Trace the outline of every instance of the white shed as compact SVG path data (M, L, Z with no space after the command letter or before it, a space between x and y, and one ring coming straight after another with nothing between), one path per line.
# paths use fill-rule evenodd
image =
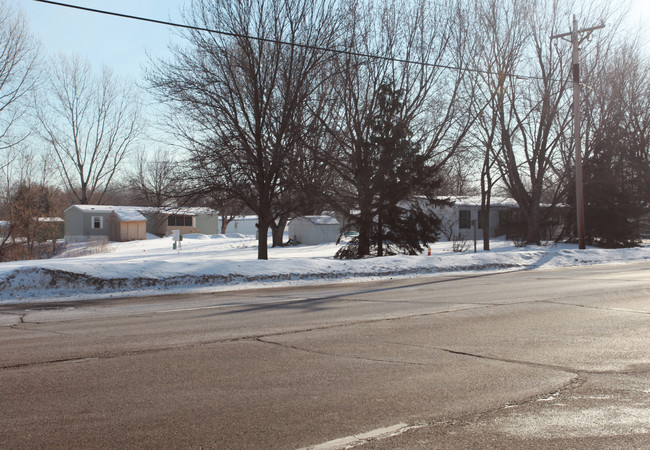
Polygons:
M291 220L289 224L289 237L298 243L312 245L327 242L336 242L340 234L340 224L336 218L329 216L300 216Z

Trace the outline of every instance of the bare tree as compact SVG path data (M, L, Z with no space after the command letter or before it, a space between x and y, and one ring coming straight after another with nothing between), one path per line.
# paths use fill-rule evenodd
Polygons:
M237 198L233 198L223 191L214 191L206 198L200 199L200 205L209 207L219 212L219 216L221 220L220 234L226 234L228 225L237 217L242 215L246 209L246 206L241 203Z
M593 136L600 129L615 124L633 133L639 140L641 151L650 152L650 76L648 72L648 61L644 55L639 41L629 41L600 43L596 50L584 58L582 71L585 84L588 88L583 91L583 128L585 135L584 157L591 157ZM570 162L566 165L571 169L570 154L565 157Z
M188 10L188 21L199 27L221 31L229 34L189 31L185 36L188 45L171 48L175 58L171 61L159 62L150 74L149 81L162 100L168 102L173 108L175 130L189 148L192 179L197 192L221 191L239 200L258 215L259 238L258 259L268 259L267 234L270 226L291 207L282 201L290 191L296 188L297 177L293 175L307 123L312 120L308 106L317 94L329 53L318 49L333 47L336 39L336 2L332 0L300 0L291 2L279 0L247 0L236 2L225 0L194 0Z
M0 0L0 150L6 149L23 140L28 132L18 130L18 124L25 112L28 104L25 100L26 94L32 91L37 79L38 48L28 30L23 16L14 9L4 0Z
M498 119L496 133L500 141L496 161L502 180L510 194L519 204L525 227L522 233L526 243L540 244L543 232L542 198L554 204L558 201L564 184L566 152L572 145L571 86L572 69L569 44L550 39L551 36L563 33L569 29L572 16L577 15L581 21L590 25L600 23L610 16L607 5L599 6L578 1L552 0L508 0L501 2L487 1L482 3L489 16L484 31L484 41L498 44L497 52L492 52L494 59L494 69L488 78L493 107Z
M477 195L479 189L476 183L477 162L480 158L475 148L469 145L471 141L468 140L468 144L450 159L441 167L442 185L438 190L443 195L459 197L460 196Z
M16 225L11 219L12 201L12 188L14 180L13 176L14 172L13 167L19 156L15 150L11 148L9 150L0 154L0 240L0 261L6 260L6 255L13 244L14 240Z
M32 258L51 253L56 248L57 228L47 218L62 215L64 205L61 191L47 182L49 171L47 158L37 156L24 146L15 146L5 155L0 168L0 261ZM54 245L47 246L47 253L42 244L50 239Z
M348 216L347 220L355 224L359 232L358 256L368 255L370 251L370 237L378 212L376 185L373 181L377 176L370 144L374 132L371 118L377 113L383 86L391 85L401 96L401 105L396 120L407 125L410 134L409 140L419 147L419 157L433 174L443 166L459 151L473 121L470 113L473 100L472 89L464 69L470 57L469 42L466 38L467 30L462 2L451 0L439 2L421 1L393 1L377 2L360 0L346 4L345 46L349 52L337 58L334 71L336 75L332 96L337 102L323 121L336 141L336 153L324 158L339 178L339 182L330 186L324 193L335 208ZM405 199L424 193L415 186L405 195ZM434 192L425 192L432 198Z
M503 2L499 0L476 0L474 8L476 25L473 38L477 47L475 76L479 79L475 93L480 99L479 104L485 105L477 113L478 117L472 132L472 138L477 149L476 156L481 163L480 170L480 185L481 203L480 216L484 250L490 250L490 220L491 198L494 186L501 180L497 163L502 158L503 139L501 135L500 114L506 101L507 92L510 88L508 74L513 73L524 51L525 45L531 34L527 24L528 7L522 2Z
M567 139L570 123L570 98L567 94L570 88L569 77L570 59L569 46L560 46L550 40L550 36L557 33L570 14L558 0L550 0L550 2L540 1L530 6L525 19L530 32L526 48L514 68L519 74L523 71L534 77L525 83L518 82L514 72L508 75L509 89L503 104L499 104L499 117L503 147L499 164L499 168L508 189L519 205L526 223L525 238L526 243L541 244L541 200L546 180L558 154L561 143ZM524 64L533 70L526 71Z
M89 63L78 58L69 59L62 57L60 63L55 65L50 81L47 99L37 109L41 135L54 153L63 181L78 203L84 204L101 202L117 171L134 145L140 130L139 104L135 93L128 83L115 79L109 70L104 68L100 77L94 77Z
M146 206L159 207L172 206L169 201L176 196L179 185L179 177L180 173L179 164L173 159L169 150L165 149L159 149L152 156L142 153L137 159L134 172L129 178L128 183L130 188L134 195L133 200L140 205Z

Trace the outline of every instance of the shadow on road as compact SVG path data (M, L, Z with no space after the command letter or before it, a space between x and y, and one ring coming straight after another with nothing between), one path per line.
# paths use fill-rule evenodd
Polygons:
M223 316L270 310L302 310L306 312L315 312L330 309L326 304L341 299L348 298L358 295L366 295L376 293L383 293L387 292L453 282L470 279L486 278L506 273L522 272L521 268L504 272L457 276L448 278L431 280L378 288L377 287L355 291L297 300L292 301L279 299L274 302L267 302L262 304L250 305L240 307L234 306L230 311L221 311L209 315L212 316ZM390 281L382 281L379 283L385 283Z

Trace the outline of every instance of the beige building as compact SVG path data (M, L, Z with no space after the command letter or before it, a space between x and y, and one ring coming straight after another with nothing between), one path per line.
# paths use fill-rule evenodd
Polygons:
M146 234L147 220L139 211L133 211L113 210L108 217L109 240L119 242L123 242L135 240L142 240L146 239Z

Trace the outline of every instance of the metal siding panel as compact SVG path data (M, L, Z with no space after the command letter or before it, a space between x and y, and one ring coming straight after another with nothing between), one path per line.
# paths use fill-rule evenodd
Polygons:
M77 208L72 207L65 211L64 217L65 223L65 235L78 236L87 234L89 228L84 227L85 222L84 218L85 216L83 212Z
M207 215L196 215L195 218L195 226L202 234L211 235L219 233L219 218L215 215L211 216Z

